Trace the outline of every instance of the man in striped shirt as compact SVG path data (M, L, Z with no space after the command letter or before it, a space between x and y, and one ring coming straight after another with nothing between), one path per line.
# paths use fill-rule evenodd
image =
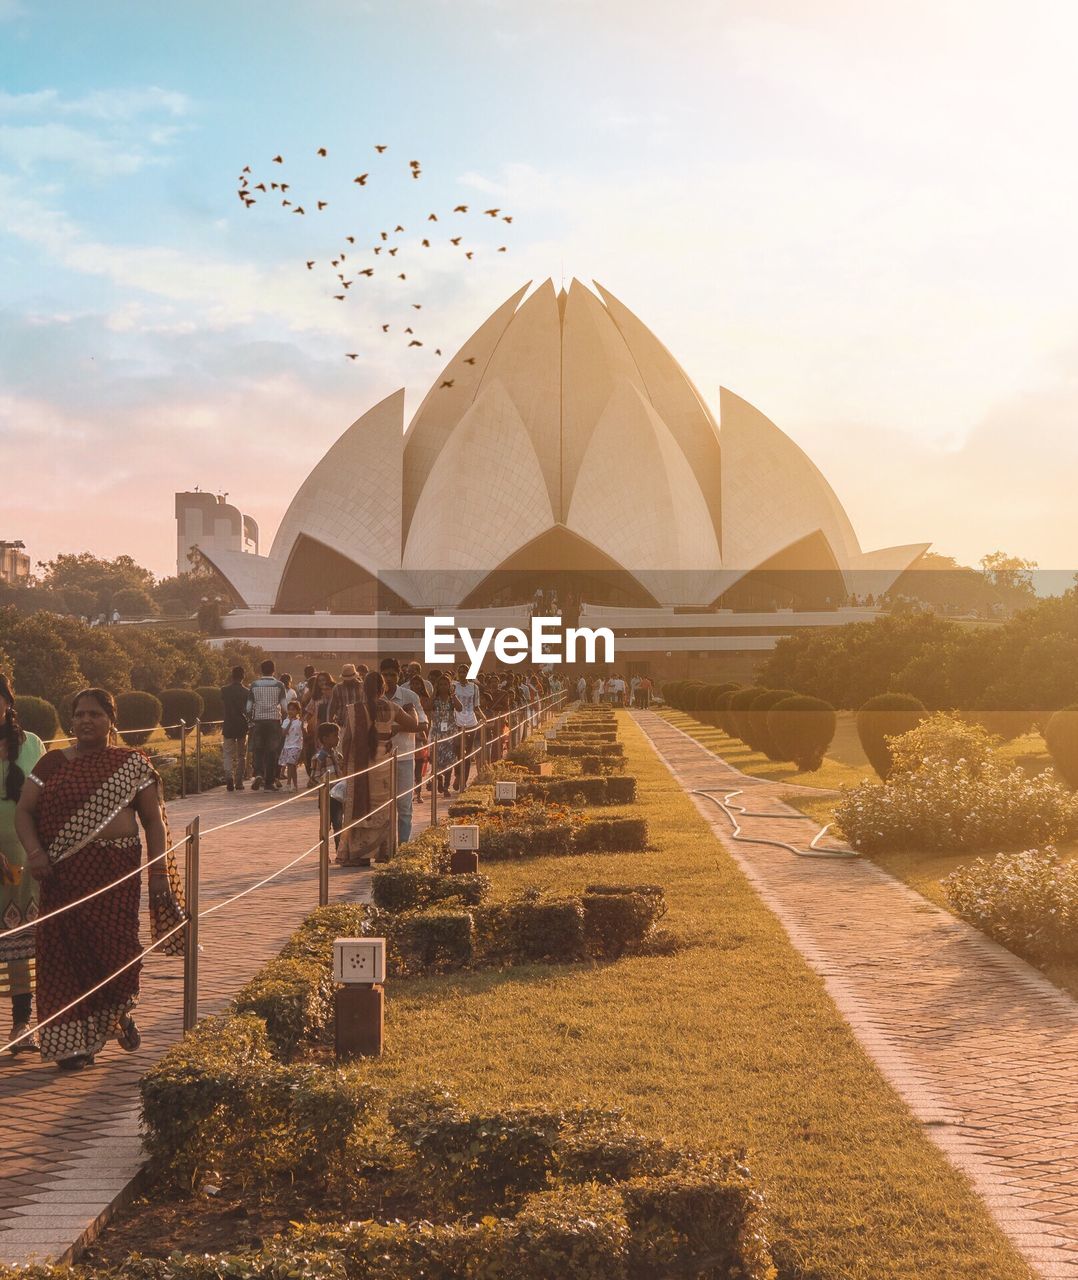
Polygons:
M292 695L275 675L275 662L268 659L261 664L261 676L252 681L247 705L248 715L250 719L254 777L252 789L257 790L264 785L268 788L281 789L277 780L278 762L282 741L282 717L287 715L287 702Z

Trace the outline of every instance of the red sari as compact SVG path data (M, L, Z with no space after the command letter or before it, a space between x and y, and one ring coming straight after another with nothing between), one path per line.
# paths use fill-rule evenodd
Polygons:
M161 783L147 757L134 748L110 747L93 755L69 757L62 751L47 752L28 777L42 789L36 812L37 829L53 869L41 885L40 906L42 917L129 874L122 884L53 919L43 919L37 930L37 1008L39 1025L71 1003L71 1009L39 1030L42 1059L55 1060L99 1052L116 1033L119 1020L136 1006L139 994L140 961L139 916L141 876L131 874L142 861L139 835L98 839L99 833L146 788ZM124 965L130 965L109 982L106 978ZM101 989L80 999L82 995L103 982Z

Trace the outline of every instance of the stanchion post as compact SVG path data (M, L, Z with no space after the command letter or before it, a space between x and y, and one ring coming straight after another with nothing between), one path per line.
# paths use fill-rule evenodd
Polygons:
M489 766L489 760L487 750L487 722L485 719L480 722L479 739L479 750L477 774L482 771L485 771Z
M195 791L200 795L202 788L202 723L201 718L197 717L195 723Z
M321 907L329 905L329 897L330 839L331 835L330 806L330 779L326 777L319 788L319 840L318 905Z
M188 918L185 935L183 1002L183 1032L191 1031L198 1022L198 960L199 938L199 865L200 849L199 818L197 814L186 828L185 857L185 899Z
M430 741L431 761L431 783L430 826L436 826L438 821L438 798L439 784L438 761L438 735L436 731L432 736Z
M398 841L398 772L396 751L392 752L389 762L391 787L390 786L391 796L389 854L391 858L396 854Z
M180 734L180 798L184 799L187 795L187 785L186 768L187 758L186 735L186 722L181 718L179 722Z

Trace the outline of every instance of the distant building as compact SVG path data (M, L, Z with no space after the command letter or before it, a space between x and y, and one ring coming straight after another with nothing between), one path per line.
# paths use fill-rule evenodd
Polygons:
M25 544L20 540L8 541L0 540L0 580L12 586L26 585L30 577L31 565L30 557L25 551Z
M258 524L249 516L242 514L237 507L226 502L226 495L216 495L195 490L175 494L175 510L177 525L177 573L182 574L191 570L189 555L194 546L212 560L222 553L252 554L257 556L259 548Z

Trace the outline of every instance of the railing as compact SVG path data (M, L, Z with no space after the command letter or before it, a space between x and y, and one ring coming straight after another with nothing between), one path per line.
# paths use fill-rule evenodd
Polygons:
M318 856L317 894L319 906L328 905L332 837L340 837L401 800L423 782L414 777L405 791L398 788L398 761L430 750L431 768L430 825L438 823L439 775L459 770L462 787L466 762L478 758L480 770L490 761L493 743L488 726L498 724L498 740L507 739L509 751L552 716L571 695L567 691L533 700L526 705L496 713L472 727L461 728L444 738L432 735L425 744L389 756L341 778L328 778L304 791L203 830L197 814L187 826L183 838L146 861L146 868L165 861L170 853L185 849L184 879L187 918L91 988L29 1030L0 1046L0 1053L7 1052L65 1014L156 950L181 930L185 931L182 1009L184 1032L192 1030L198 1019L199 922L255 892L317 852ZM263 878L223 900L203 909L200 902L200 859L202 838L260 818L276 810L317 798L318 841ZM351 781L382 767L391 770L390 798L334 833L330 820L330 788L338 783ZM8 939L50 921L142 874L142 864L103 887L3 933ZM452 762L440 770L437 763L437 745L459 740L460 748ZM196 778L199 784L200 722L195 723ZM390 819L390 856L396 851L397 823ZM468 738L478 738L478 745L468 750ZM183 721L167 728L187 730ZM187 755L181 750L182 763Z

